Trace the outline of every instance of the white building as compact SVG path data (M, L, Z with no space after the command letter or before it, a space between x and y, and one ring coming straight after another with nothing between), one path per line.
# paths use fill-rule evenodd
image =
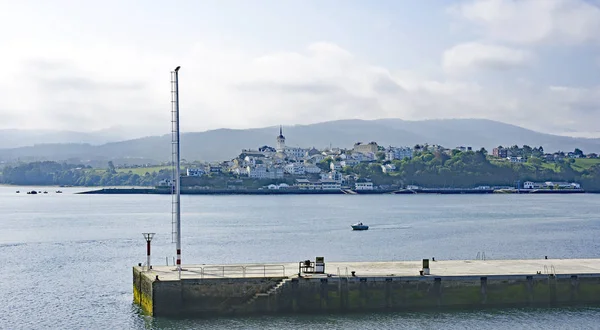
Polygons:
M173 180L169 179L165 179L160 181L159 180L158 186L173 186L174 184Z
M267 168L265 165L259 164L254 166L249 166L246 168L248 177L252 178L261 179L266 179L268 178L267 173Z
M386 157L385 159L389 161L396 160L401 160L405 158L412 158L413 154L413 152L412 148L408 147L389 147L386 151L385 155Z
M296 183L295 185L300 189L305 189L310 190L321 189L321 183L320 181L316 182L312 182L307 179L296 179Z
M232 169L231 172L237 175L248 175L247 167L236 167Z
M375 154L373 153L353 153L351 157L351 158L360 162L363 162L375 160Z
M540 183L529 181L525 181L523 185L523 188L526 189L539 189L545 186L545 183Z
M210 164L206 166L206 170L204 170L208 173L220 173L223 171L223 167L219 164Z
M343 179L343 176L341 172L336 171L332 171L330 172L321 174L321 180L328 180L335 181L341 183L342 183Z
M316 154L307 158L307 161L311 163L316 164L320 162L324 159L325 159L325 156L321 154Z
M392 164L387 164L385 165L381 165L382 171L383 173L387 173L392 172L396 170L396 166Z
M340 163L341 166L344 167L348 166L351 167L355 166L360 163L359 162L359 161L355 159L345 159L347 160L342 160Z
M340 162L334 161L333 160L330 164L330 169L333 171L339 171L342 169L342 165L341 167Z
M461 151L461 152L472 151L472 147L468 146L467 147L463 146L458 146L460 147L456 147L455 150L457 150Z
M268 166L267 169L267 179L282 179L284 176L284 169L281 167L272 166Z
M247 156L244 158L244 162L249 165L255 165L256 163L256 158L252 156Z
M355 190L373 190L373 183L371 182L356 182L355 185Z
M526 158L522 157L517 157L511 156L506 158L512 163L524 163L528 160Z
M324 190L340 190L341 188L341 183L331 180L321 180L321 189Z
M305 173L305 167L303 163L292 163L285 165L284 169L285 171L286 172L292 175L304 175Z
M303 159L306 153L306 149L295 147L286 147L284 152L287 157L295 159Z
M322 169L315 165L305 165L304 170L305 168L305 173L312 174L317 174L321 173Z
M359 142L354 144L353 151L356 153L361 153L365 154L370 153L376 153L378 150L378 146L376 142L372 142L366 143Z
M581 187L579 183L559 182L550 182L552 181L544 182L538 182L526 181L523 185L524 190L525 189L549 189L557 187L557 188L562 189L580 189Z
M580 184L576 183L562 182L553 182L547 181L549 182L545 182L546 186L551 187L556 187L560 189L580 189Z
M199 177L205 174L205 171L201 169L197 168L187 168L186 172L187 174L187 176Z

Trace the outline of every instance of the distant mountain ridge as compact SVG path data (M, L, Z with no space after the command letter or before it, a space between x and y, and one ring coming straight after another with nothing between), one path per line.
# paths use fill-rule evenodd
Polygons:
M541 146L547 151L571 151L578 147L585 152L600 152L600 139L576 138L540 133L517 126L484 119L448 119L412 121L398 119L352 120L331 121L307 125L284 126L283 131L288 146L311 147L323 148L331 146L351 149L355 142L367 142L374 141L383 146L411 146L424 143L437 144L450 148L461 146L472 146L475 150L484 147L489 151L499 145L507 146L524 144L534 147ZM168 161L171 156L170 134L93 145L92 143L48 144L6 149L0 149L0 160L8 161L17 159L26 160L64 160L77 158L84 160L136 159L141 160ZM264 145L274 146L279 130L278 126L248 129L220 129L191 133L182 133L181 138L182 158L189 160L215 161L232 159L238 155L242 149L255 149Z
M75 143L97 145L131 139L140 136L139 130L134 130L130 128L120 127L111 127L111 128L90 132L65 131L55 130L31 130L9 129L0 129L0 149L11 148L29 147L38 144L70 144Z

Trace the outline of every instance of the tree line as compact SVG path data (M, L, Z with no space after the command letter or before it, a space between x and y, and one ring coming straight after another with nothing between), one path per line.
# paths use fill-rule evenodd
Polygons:
M532 155L544 153L541 147L525 151L529 157L526 163L514 163L488 156L487 151L483 148L477 151L465 151L453 150L450 155L442 151L417 151L411 159L406 158L402 160L385 161L380 158L376 161L369 163L362 162L354 166L347 166L342 169L343 174L352 174L359 177L372 180L375 185L414 185L435 188L445 187L460 188L472 188L480 186L509 186L514 187L520 182L522 188L522 183L526 181L543 182L549 181L558 182L576 182L581 184L583 188L589 191L600 191L600 165L594 165L588 168L578 171L573 168L574 159L559 160L551 163ZM318 165L325 169L335 159L327 158ZM382 165L393 165L391 170L383 172Z
M525 163L514 163L488 156L486 149L476 151L464 151L454 150L449 154L442 151L419 151L410 159L387 161L381 159L371 162L362 162L355 166L343 167L342 172L360 179L371 179L375 185L388 185L401 186L412 185L435 188L447 187L458 188L473 188L479 186L516 186L517 182L529 181L540 182L552 181L557 182L577 182L587 191L600 192L600 165L596 164L587 168L574 168L574 158L547 162L540 158L531 155ZM131 172L117 172L114 166L109 162L107 169L94 169L88 166L47 161L28 163L5 167L0 178L0 183L18 185L59 185L82 186L156 186L162 180L171 179L171 171L165 169L142 175ZM317 165L327 172L330 162L336 159L327 158ZM384 173L381 165L394 165ZM212 177L206 177L206 184L210 185ZM275 180L283 182L293 182L293 177L288 180Z
M167 170L161 170L157 172L147 173L141 175L131 172L117 172L110 161L106 170L93 169L89 166L54 162L55 161L44 161L20 164L15 166L7 166L2 169L2 174L0 177L0 182L5 184L22 185L53 185L76 186L154 186L158 184L160 180L171 178L171 172Z

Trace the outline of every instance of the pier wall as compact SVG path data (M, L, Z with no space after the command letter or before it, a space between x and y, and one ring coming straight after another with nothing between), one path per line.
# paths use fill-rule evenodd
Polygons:
M274 287L284 279L282 278L232 278L210 279L183 279L176 281L161 281L151 280L141 272L134 270L134 302L142 307L145 313L150 315L165 316L211 316L231 313L234 306L244 306L257 294L265 292Z
M401 277L397 276L294 278L256 278L200 279L173 281L153 281L151 290L152 302L144 307L144 299L147 288L142 285L141 293L133 296L140 296L144 310L156 316L194 316L248 314L348 312L395 310L415 310L445 308L469 308L600 304L600 274L548 275L530 275L458 276L423 276Z
M255 306L251 306L245 311L262 313L295 312L303 313L399 310L416 310L442 308L466 308L575 305L600 303L600 276L558 276L538 275L534 276L446 277L425 276L409 278L387 277L335 278L317 279L293 279L279 294L266 297L262 302L258 299Z
M145 276L139 268L133 268L133 284L134 302L141 307L144 312L148 314L152 314L154 310L153 301L153 282L151 278L147 276Z

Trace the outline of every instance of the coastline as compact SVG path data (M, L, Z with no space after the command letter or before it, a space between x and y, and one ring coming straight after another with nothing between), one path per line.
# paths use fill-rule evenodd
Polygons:
M417 190L399 189L352 190L349 189L331 190L286 189L261 190L255 189L181 189L181 195L345 195L367 195L390 194L573 194L592 193L587 192L582 189L572 189L552 190L542 189L536 190L532 189L508 190L478 189L463 189L426 188ZM169 189L152 188L101 188L101 189L78 192L78 194L157 194L170 195L171 193Z

